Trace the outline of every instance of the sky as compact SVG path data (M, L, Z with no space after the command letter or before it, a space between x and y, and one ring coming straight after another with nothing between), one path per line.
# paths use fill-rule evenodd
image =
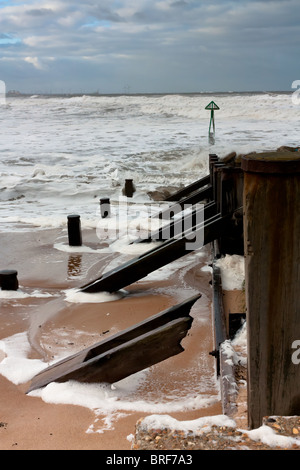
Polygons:
M83 1L65 0L0 0L0 79L6 84L6 90L16 90L26 93L176 93L232 91L291 91L292 82L300 79L299 57L300 53L300 0L87 0Z

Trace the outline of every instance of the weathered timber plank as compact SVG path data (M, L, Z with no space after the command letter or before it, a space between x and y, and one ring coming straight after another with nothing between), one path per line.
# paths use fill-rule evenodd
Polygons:
M216 358L216 363L217 375L220 376L220 349L221 345L227 338L226 329L226 325L224 309L223 304L223 295L222 288L221 275L220 268L216 266L214 259L213 264L213 274L212 276L213 292L214 326L214 335L215 349L214 354Z
M234 370L234 365L232 360L230 356L228 356L227 347L231 347L229 342L229 345L225 342L220 345L220 371L221 393L223 414L228 416L233 417L237 410L237 390L238 392Z
M146 276L157 269L168 264L218 238L228 218L217 215L206 222L194 228L182 238L177 238L165 241L160 246L149 251L138 257L132 259L120 266L104 274L97 279L79 288L81 292L115 292ZM193 235L193 240L190 235Z
M147 333L108 351L81 364L76 370L69 372L57 379L58 382L64 382L70 380L75 380L88 383L99 382L114 383L139 371L151 366L183 351L180 342L187 333L191 325L192 319L184 317L177 319L162 326L153 331Z
M181 331L186 333L191 325L192 319L189 314L190 310L195 302L202 296L199 294L178 305L174 306L147 319L90 347L85 349L54 364L38 374L33 379L30 385L28 392L46 385L51 382L69 380L64 377L73 377L74 380L80 380L80 377L84 377L89 376L93 377L99 373L98 381L107 381L107 373L103 370L108 370L112 368L112 362L102 370L94 371L95 367L102 367L114 351L132 351L130 344L135 344L137 348L141 347L145 355L147 350L145 345L155 341L156 336L164 332L167 325L171 326L174 325L175 330L178 334L178 338L179 344L182 338L177 327L179 323L173 323L179 320L188 320L182 323L188 328ZM135 359L131 359L131 363L128 362L128 358L124 356L124 360L122 367L123 373L130 375L132 370L137 366L139 371L144 368L143 364L148 361L155 363L165 359L166 350L170 353L169 357L174 353L171 351L180 350L171 343L170 345L162 345L157 349L157 353L148 347L148 354L150 358L138 359L135 366ZM114 377L118 377L121 372L116 370L116 372L111 372ZM138 357L139 353L136 349L133 353L134 357ZM97 359L101 360L97 366ZM89 371L83 371L86 367ZM127 343L128 349L124 348ZM154 335L152 339L148 337ZM166 340L162 338L162 343Z
M264 416L281 415L300 415L300 366L293 358L293 344L300 339L300 299L299 292L300 228L300 155L289 152L266 153L243 156L244 182L245 271L246 289L248 350L248 419L250 428L260 427Z

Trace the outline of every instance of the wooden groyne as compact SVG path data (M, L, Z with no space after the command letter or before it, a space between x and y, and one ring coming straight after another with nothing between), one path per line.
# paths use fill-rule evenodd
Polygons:
M213 298L214 350L206 352L216 357L217 373L220 378L224 414L232 413L232 402L228 396L232 391L234 371L224 355L224 345L232 336L240 323L235 319L245 316L247 325L248 397L248 424L251 429L261 426L264 418L271 415L300 416L300 297L299 293L300 227L300 152L288 149L280 149L276 152L256 153L239 157L232 154L223 159L214 154L209 155L209 174L167 198L183 211L185 204L202 204L201 208L195 207L190 215L191 221L189 231L183 230L179 236L168 238L163 228L151 234L147 240L136 240L136 244L148 242L154 239L162 242L158 247L137 257L81 287L80 291L89 293L105 291L114 292L133 283L159 268L193 251L186 248L186 243L191 241L190 235L203 234L203 245L210 244L212 252L212 286ZM143 325L135 325L132 331L121 332L118 338L112 338L112 343L102 343L65 360L34 379L32 387L40 386L53 380L64 380L69 377L85 380L89 377L113 381L131 374L181 351L180 342L190 327L192 321L187 312L196 298L184 304L185 314L178 316L176 312L181 312L182 306L176 306L169 312L162 312L158 318L166 319L159 326L149 318ZM227 319L224 309L221 271L216 261L227 255L239 255L245 258L245 289L246 311L231 315ZM174 209L171 203L170 208L156 215L162 219L169 218L170 233L178 231L177 223L170 215ZM136 361L135 352L144 349L143 361ZM169 341L170 347L160 349L165 340Z
M238 158L233 158L227 163L211 155L210 171L214 194L221 213L232 213L224 232L213 243L213 290L215 337L215 354L217 359L217 369L220 374L225 411L230 401L226 395L226 388L230 380L230 373L226 359L222 361L222 346L229 336L222 300L222 289L219 269L216 267L215 260L227 254L236 254L243 255L245 259L245 286L247 337L247 354L248 424L251 429L261 426L265 416L300 416L300 304L299 281L300 237L300 155L296 149L281 149L275 152L255 153Z
M113 337L65 359L43 371L34 378L29 390L41 387L52 381L63 381L71 379L87 381L102 381L112 383L182 351L181 342L191 325L192 318L187 314L192 305L202 294L197 296L160 314ZM202 207L193 211L186 230L181 229L178 236L165 238L163 232L151 235L148 241L152 240L154 235L162 242L158 247L140 256L135 258L82 287L80 292L91 293L102 291L114 292L144 277L149 273L179 258L192 251L216 240L227 239L220 236L228 233L232 218L236 208L229 196L230 204L230 209L225 209L225 200L214 199L214 191L216 184L209 175L186 188L173 197L174 202L178 197L176 208L184 209L186 203L203 202ZM200 234L201 244L195 246L191 249L186 246ZM171 204L169 213L170 221L169 228L176 229L176 222L171 220L170 215L173 209ZM80 216L75 216L68 219L74 219L78 222ZM164 218L165 213L159 213L158 217ZM226 196L230 192L227 187ZM222 179L219 187L222 188ZM218 194L222 195L221 189Z

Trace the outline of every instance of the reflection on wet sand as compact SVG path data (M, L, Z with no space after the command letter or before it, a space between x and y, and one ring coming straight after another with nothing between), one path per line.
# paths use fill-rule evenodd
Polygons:
M82 256L81 254L73 254L69 256L68 263L68 279L73 278L80 275L81 274Z

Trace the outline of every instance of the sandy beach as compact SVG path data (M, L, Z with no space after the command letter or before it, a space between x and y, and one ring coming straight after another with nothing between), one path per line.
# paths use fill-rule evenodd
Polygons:
M162 401L161 412L180 420L186 420L222 414L222 410L215 370L215 360L209 353L213 348L213 333L211 317L211 274L207 266L210 262L210 248L205 246L200 252L188 255L168 266L166 270L128 286L117 300L105 299L100 302L80 301L66 301L66 292L71 291L100 276L110 265L121 263L131 256L109 250L106 242L101 243L94 230L83 231L83 250L68 249L66 229L46 229L0 233L1 269L14 269L18 271L19 288L14 296L6 296L0 291L0 345L7 342L7 338L25 334L30 344L27 359L48 363L81 350L128 327L187 299L197 293L203 294L191 309L193 324L187 336L183 341L184 352L151 367L146 371L141 372L142 379L131 395L130 386L136 380L133 376L126 379L129 390L125 408L121 399L120 410L116 404L112 413L107 413L99 408L70 404L46 402L44 398L26 394L30 381L17 383L0 374L0 450L87 450L91 449L114 450L131 449L131 440L137 420L158 409ZM194 406L173 406L179 398L183 404L186 396L194 398ZM0 347L0 367L7 356ZM145 404L138 409L135 403ZM17 364L14 375L18 375Z

